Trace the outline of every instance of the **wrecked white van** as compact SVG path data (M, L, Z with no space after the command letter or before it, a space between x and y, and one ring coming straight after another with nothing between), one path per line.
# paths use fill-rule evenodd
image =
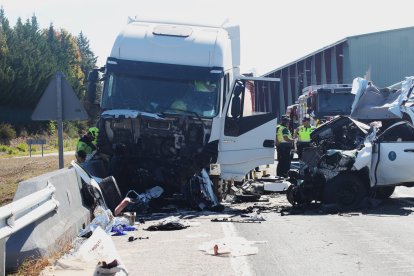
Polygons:
M412 124L414 121L414 98L412 93L414 82L414 76L411 76L400 82L384 88L378 88L373 83L361 78L354 79L351 93L355 94L355 98L352 105L351 116L354 119L365 122L379 121L383 122L383 126L389 126L397 121L404 120L409 122Z
M392 195L396 186L400 185L407 186L414 186L414 172L412 168L412 162L414 155L414 128L411 123L404 121L397 122L381 133L378 132L380 124L374 123L369 126L348 117L337 117L314 131L311 135L313 146L304 150L299 171L290 171L290 182L294 184L288 189L287 198L292 205L308 203L314 200L324 203L336 203L343 207L352 209L359 206L364 198L368 196L384 199Z

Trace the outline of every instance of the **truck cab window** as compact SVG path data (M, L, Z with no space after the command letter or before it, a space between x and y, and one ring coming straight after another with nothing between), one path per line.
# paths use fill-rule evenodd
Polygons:
M227 136L238 136L253 129L257 122L264 122L273 116L275 116L268 111L259 109L257 104L255 104L255 100L259 94L258 87L260 87L256 81L243 80L243 82L239 81L235 84L226 114L224 133Z

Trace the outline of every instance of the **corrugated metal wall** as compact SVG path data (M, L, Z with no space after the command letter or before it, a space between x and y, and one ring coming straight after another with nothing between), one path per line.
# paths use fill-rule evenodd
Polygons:
M365 77L369 78L378 86L387 86L401 80L406 76L414 75L414 52L412 48L414 45L414 27L381 32L350 37L328 46L293 62L264 75L264 77L272 77L281 78L280 83L269 87L269 92L271 97L266 99L271 101L272 105L279 108L276 112L279 116L284 114L287 106L293 104L301 93L303 88L312 85L338 83L351 83L355 77Z
M381 87L388 86L401 80L405 77L414 75L414 28L407 28L403 29L350 37L348 40L350 52L350 67L351 77L365 76L370 77L374 84Z

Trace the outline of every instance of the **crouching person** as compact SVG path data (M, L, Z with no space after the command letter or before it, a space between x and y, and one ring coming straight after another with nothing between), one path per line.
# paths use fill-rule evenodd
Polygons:
M92 154L96 149L97 139L99 132L98 128L94 127L91 127L85 135L80 138L77 144L75 157L76 156L77 163L82 163L86 160L88 155Z

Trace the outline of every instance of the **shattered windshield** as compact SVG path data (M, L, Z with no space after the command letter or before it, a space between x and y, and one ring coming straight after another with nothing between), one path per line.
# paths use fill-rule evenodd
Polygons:
M348 91L331 93L331 90L324 90L318 91L317 98L317 109L315 112L315 114L318 118L326 116L344 115L348 115L351 113L351 109L352 105L355 95L350 93Z
M218 92L220 88L220 84L219 80L214 81L198 80L194 79L186 80L166 79L137 76L118 73L110 73L106 78L102 100L102 108L107 110L110 109L128 109L154 113L160 113L172 111L183 111L197 114L203 117L216 117L218 109Z

